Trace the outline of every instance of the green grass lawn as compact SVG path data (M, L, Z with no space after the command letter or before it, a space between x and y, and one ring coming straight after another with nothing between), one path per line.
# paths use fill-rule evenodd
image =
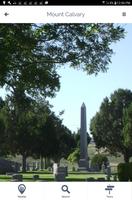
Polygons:
M81 173L75 172L77 173L73 172L75 173L69 173L68 177L66 177L66 181L86 181L87 178L91 178L91 177L95 179L102 178L106 178L106 175L101 173ZM39 180L37 181L54 181L54 177L52 173L44 173L40 172L36 173L38 172L33 173L29 172L30 173L26 172L28 173L19 173L23 175L23 180L24 182L29 181L27 182L32 182L34 181L32 177L36 174L37 175L39 175ZM11 176L9 175L0 175L0 181L11 181Z

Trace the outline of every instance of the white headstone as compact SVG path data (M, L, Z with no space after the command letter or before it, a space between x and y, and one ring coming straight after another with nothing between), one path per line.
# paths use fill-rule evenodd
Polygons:
M58 172L58 164L57 163L53 163L53 173L55 176Z

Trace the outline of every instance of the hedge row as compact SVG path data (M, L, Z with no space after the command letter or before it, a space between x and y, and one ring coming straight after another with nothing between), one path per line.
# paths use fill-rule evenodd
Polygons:
M118 172L118 177L119 181L132 181L132 162L130 163L120 163L117 168Z

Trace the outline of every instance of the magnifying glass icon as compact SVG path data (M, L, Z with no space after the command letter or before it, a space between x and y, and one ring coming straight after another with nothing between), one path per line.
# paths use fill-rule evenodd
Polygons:
M67 185L62 185L61 189L62 189L63 192L66 192L70 194L70 190L69 192L68 187Z

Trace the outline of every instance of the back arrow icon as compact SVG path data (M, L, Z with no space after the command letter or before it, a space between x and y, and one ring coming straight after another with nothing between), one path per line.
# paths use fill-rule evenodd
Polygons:
M5 11L4 15L7 16L10 14L6 12Z

